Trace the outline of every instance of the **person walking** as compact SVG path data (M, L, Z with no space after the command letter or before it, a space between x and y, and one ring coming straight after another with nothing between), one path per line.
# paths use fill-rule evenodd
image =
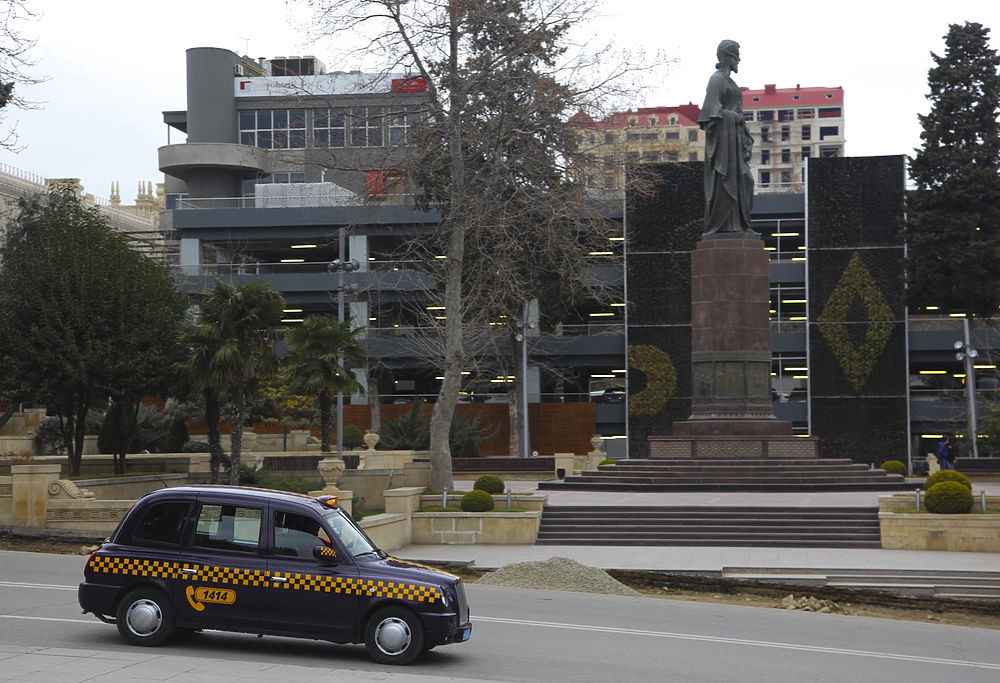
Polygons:
M946 470L953 469L950 458L951 456L951 452L950 443L953 438L951 434L944 434L937 444L937 453L938 464L941 470Z
M953 470L957 468L958 461L960 454L960 446L957 438L955 435L951 435L949 440L948 451L949 469Z

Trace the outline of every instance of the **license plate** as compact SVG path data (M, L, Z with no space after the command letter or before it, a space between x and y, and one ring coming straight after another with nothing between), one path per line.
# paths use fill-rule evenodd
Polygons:
M459 631L458 638L458 642L464 642L470 640L472 627L468 626L463 628Z

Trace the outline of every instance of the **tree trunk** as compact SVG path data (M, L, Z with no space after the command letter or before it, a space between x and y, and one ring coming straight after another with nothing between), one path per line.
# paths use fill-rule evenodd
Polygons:
M380 378L381 372L377 369L372 369L368 376L368 386L367 390L370 416L370 431L376 433L381 433L381 410L380 387Z
M321 452L326 453L331 452L332 438L332 398L328 391L324 390L319 393L318 401L319 405L321 433Z
M241 399L237 399L237 401L234 405L233 416L234 414L231 436L230 471L230 484L235 486L240 484L240 473L242 440L244 413L244 410Z
M74 419L73 440L71 451L69 458L70 472L71 476L79 476L81 467L82 453L85 441L86 429L86 417L89 411L89 393L85 389L81 394Z
M19 404L15 403L11 403L7 408L1 416L0 414L0 428L1 430L18 411Z
M205 417L208 436L210 459L211 483L215 484L219 483L221 464L224 456L219 429L220 413L217 392L211 387L206 387L204 391L205 407Z
M449 60L450 104L448 118L448 133L450 181L448 214L444 226L448 231L448 241L445 290L446 305L444 379L433 409L430 427L431 487L433 491L451 490L453 486L452 462L449 439L451 427L461 383L461 373L464 365L462 280L465 236L462 220L465 185L465 169L462 136L462 113L464 109L465 98L460 81L458 65L459 35L459 10L455 1L450 3Z

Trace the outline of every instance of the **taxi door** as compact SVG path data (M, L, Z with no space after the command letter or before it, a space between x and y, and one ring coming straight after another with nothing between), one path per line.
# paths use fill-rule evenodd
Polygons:
M268 588L263 544L266 508L262 504L235 502L226 499L199 498L187 543L180 555L177 571L179 580L173 582L174 590L173 600L181 625L197 628L218 628L255 633L266 623L266 595Z
M268 566L274 598L274 617L288 630L338 642L351 642L359 614L358 575L352 559L324 530L318 515L312 511L271 504L268 528L270 535L270 551ZM314 558L314 550L318 545L334 551L334 556L324 559Z

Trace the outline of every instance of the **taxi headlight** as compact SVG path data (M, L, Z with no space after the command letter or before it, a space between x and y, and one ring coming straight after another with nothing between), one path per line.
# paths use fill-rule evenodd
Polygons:
M441 593L442 599L442 603L443 607L448 608L449 606L449 592L447 587L441 586L439 589Z

